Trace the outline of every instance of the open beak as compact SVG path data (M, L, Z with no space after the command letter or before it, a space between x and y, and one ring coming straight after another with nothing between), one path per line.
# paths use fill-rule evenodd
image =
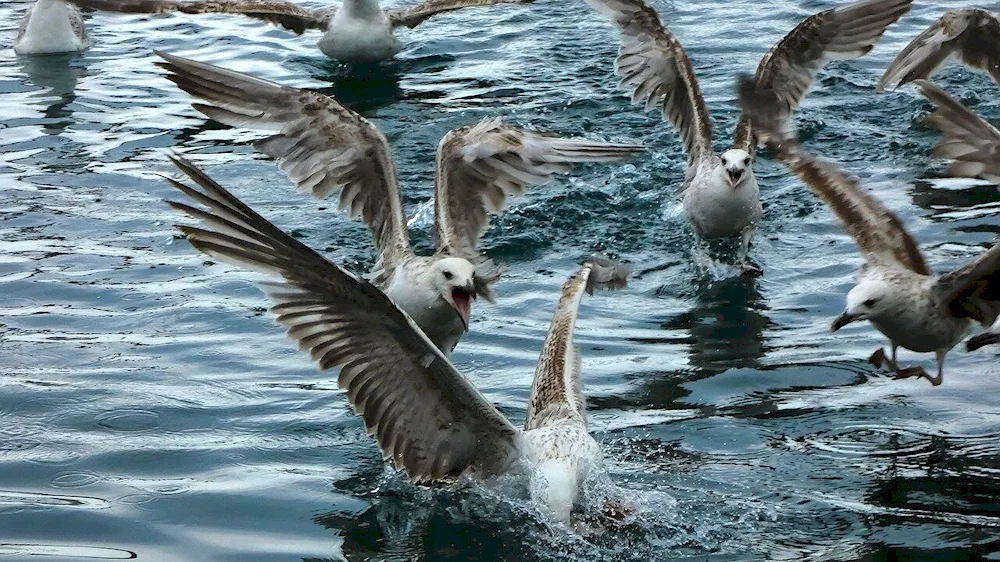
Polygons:
M726 170L728 178L730 183L733 188L737 187L742 179L744 174L744 170L737 168L730 168Z
M469 326L471 311L471 302L477 298L477 293L474 284L470 281L465 287L454 287L451 292L452 304L460 318L466 331L469 331Z
M850 314L845 312L833 321L830 328L832 332L836 332L840 329L849 324L864 319L863 315L857 314Z

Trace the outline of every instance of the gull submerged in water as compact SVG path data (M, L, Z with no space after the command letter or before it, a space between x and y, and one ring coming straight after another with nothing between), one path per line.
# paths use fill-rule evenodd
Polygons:
M558 172L568 172L574 162L619 162L642 150L642 146L563 138L507 126L495 119L485 119L474 126L451 131L440 141L437 157L434 200L437 252L432 256L416 256L411 249L396 173L386 140L373 124L329 97L312 91L282 86L222 68L158 52L167 62L160 65L172 73L167 77L188 93L214 105L194 104L195 108L210 118L228 125L277 130L277 134L254 143L255 148L281 162L281 167L299 189L321 199L340 191L340 207L367 223L379 256L373 272L375 284L414 320L446 355L451 352L468 329L472 298L481 295L492 301L491 285L499 276L498 269L478 251L479 239L489 222L489 213L502 211L508 195L522 194L526 186L545 184Z
M585 0L589 5L613 21L619 29L621 44L615 63L616 74L621 77L621 86L633 89L632 102L644 104L646 112L658 106L665 120L669 121L679 133L687 156L686 178L678 190L685 213L699 239L742 237L743 268L749 272L760 272L747 262L747 249L762 213L758 185L752 167L758 139L745 115L739 120L730 150L718 155L713 151L711 122L692 66L679 41L663 25L655 10L642 0ZM756 79L761 86L776 89L786 109L798 107L817 71L829 61L857 58L869 52L886 29L910 9L911 0L864 0L815 14L803 21L765 54L757 69Z
M568 522L580 488L590 470L601 467L600 445L588 434L578 349L573 345L573 331L581 296L599 287L624 288L629 271L612 262L596 258L586 261L578 273L565 283L537 365L524 430L517 428L488 401L387 295L363 279L355 278L261 217L188 161L175 156L174 162L199 188L171 180L171 184L203 207L170 201L171 206L200 221L204 227L178 226L195 248L214 258L264 273L276 280L260 283L273 304L271 309L290 337L324 369L340 367L338 383L384 454L415 483L448 482L465 476L481 480L527 467L533 498L545 505L553 521Z
M773 92L758 88L752 78L744 77L739 85L742 105L753 121L755 129L768 150L816 194L834 213L858 245L865 260L859 272L857 285L848 293L846 310L830 325L833 332L856 321L868 320L889 339L891 355L888 359L881 347L869 359L876 366L888 365L897 378L923 377L936 386L942 383L945 357L976 322L985 327L996 322L1000 311L1000 244L996 244L967 265L946 274L935 274L930 271L916 243L898 218L841 171L834 163L813 157L802 149L787 123L788 115ZM916 352L935 352L938 372L933 378L921 367L898 368L897 350L900 346Z
M273 23L299 34L311 29L324 32L316 45L327 56L344 62L359 63L375 62L390 59L402 49L402 44L394 35L395 29L402 26L413 28L435 15L468 7L508 3L529 3L535 0L426 0L409 8L383 11L376 0L345 0L339 8L325 9L308 9L284 0L72 0L79 6L104 11L153 14L177 11L190 14L213 13L240 14Z
M80 11L77 7L61 0L38 0L27 12L21 22L14 44L14 52L22 55L68 53L83 51L91 45Z

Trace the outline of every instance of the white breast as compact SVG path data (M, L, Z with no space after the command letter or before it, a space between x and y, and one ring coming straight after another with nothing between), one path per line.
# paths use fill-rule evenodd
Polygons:
M579 487L586 480L588 472L600 463L601 453L598 445L581 424L572 422L551 426L528 431L525 435L525 458L534 469L531 485L532 498L545 506L554 521L569 523L570 514L579 494Z
M377 4L349 6L346 2L343 7L336 12L327 31L318 43L319 49L327 56L345 62L374 62L390 59L401 50L402 44L393 34L392 26Z
M15 52L22 55L35 54L45 54L82 51L90 46L81 15L77 8L59 0L39 0L26 14L14 44Z
M697 173L684 193L682 202L685 213L699 237L706 238L734 237L740 235L746 228L760 219L762 212L759 196L759 189L752 171L737 189L733 189L729 184L712 174L712 166L704 165Z

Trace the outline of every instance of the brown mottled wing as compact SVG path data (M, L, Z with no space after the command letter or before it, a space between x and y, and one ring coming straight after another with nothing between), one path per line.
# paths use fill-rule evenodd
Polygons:
M567 139L509 126L496 119L485 119L474 126L451 131L442 140L438 148L435 195L435 230L440 251L474 261L479 257L478 242L489 221L489 213L498 213L503 209L507 196L523 194L526 185L540 185L551 181L555 173L569 172L573 163L621 161L644 149L639 145L616 144L580 139Z
M619 86L632 89L632 104L643 103L646 111L659 107L665 120L669 121L680 134L690 165L713 154L711 123L698 83L689 59L678 40L663 26L655 10L642 0L586 0L589 5L615 23L618 28L621 42L615 64L615 72L621 79Z
M311 29L326 31L333 13L319 10L310 10L282 0L93 0L70 0L78 6L97 10L127 13L143 13L154 14L176 11L189 14L216 13L239 14L273 23L299 34Z
M308 351L322 370L341 367L338 383L386 457L416 482L450 480L464 473L485 477L502 472L516 456L519 430L500 414L424 335L414 322L373 285L350 275L264 219L186 160L174 157L176 165L199 186L195 188L170 179L171 184L201 206L171 201L171 206L202 222L202 227L178 226L196 249L218 259L270 275L278 281L261 283L273 303L272 310L302 351Z
M742 108L750 120L755 132L767 146L770 152L827 204L857 243L867 262L882 265L895 265L925 275L931 274L918 247L897 216L887 209L874 197L860 189L857 181L843 173L836 164L814 157L802 149L788 126L788 113L782 110L781 98L770 90L758 88L753 78L745 76L740 79L738 91Z
M392 26L397 27L403 26L413 28L430 18L438 14L454 11L467 7L486 6L497 4L525 4L534 2L536 0L426 0L408 8L387 10L387 16Z
M934 289L944 302L948 302L952 313L957 317L971 318L980 323L985 328L994 323L1000 310L1000 244L996 244L967 265L940 277L934 285Z
M233 71L164 53L157 52L166 62L159 65L171 73L167 77L186 92L211 104L194 104L195 108L212 119L234 127L246 127L275 130L279 133L253 143L255 148L279 161L281 169L295 182L298 190L322 199L335 192L340 194L339 205L353 217L361 217L369 228L379 254L379 262L375 267L379 283L389 276L397 264L411 253L396 173L385 139L373 124L329 97L310 91L282 86Z
M917 79L928 78L951 54L957 54L967 66L989 73L996 82L1000 85L1000 22L995 14L981 9L959 9L948 11L907 45L892 62L877 84L876 90L881 91L894 84L898 87Z
M573 344L573 333L580 301L584 293L592 294L595 288L620 289L626 286L629 271L627 267L606 258L595 256L585 262L578 273L564 283L561 295L543 347L535 373L525 426L526 430L535 429L570 419L586 424L585 400L582 391L582 382L580 374L580 359L578 350Z
M936 85L924 80L915 80L922 94L936 106L935 110L925 121L942 132L942 139L935 148L934 153L936 157L954 160L949 167L950 175L962 177L977 177L991 181L1000 182L1000 131L967 108Z
M772 89L779 97L784 111L790 112L797 108L810 86L817 72L829 61L855 59L869 52L888 27L910 10L912 0L863 0L851 4L817 13L805 19L767 52L758 65L756 79L760 87ZM749 126L749 119L743 114L735 132L734 146L753 153L757 143Z

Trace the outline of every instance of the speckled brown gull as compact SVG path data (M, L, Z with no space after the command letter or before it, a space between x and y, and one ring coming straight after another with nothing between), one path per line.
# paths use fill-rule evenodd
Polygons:
M742 237L744 256L762 213L758 187L752 166L758 138L745 117L739 121L730 150L718 155L713 151L711 121L692 66L679 41L661 22L655 10L643 0L585 0L588 4L614 22L619 29L621 44L614 67L622 86L631 89L633 103L643 103L646 111L657 107L679 133L687 156L685 179L679 189L685 214L699 238ZM887 28L909 10L912 0L864 0L818 13L805 19L764 55L757 68L756 79L761 86L775 89L787 111L791 111L800 103L818 70L830 61L856 58L868 53ZM754 271L745 261L746 271Z
M929 270L918 247L899 219L869 194L861 190L857 181L844 174L834 163L816 158L803 150L789 126L779 100L772 92L757 87L752 78L743 77L740 84L741 103L769 151L826 203L858 245L865 262L860 270L856 286L848 293L846 311L831 324L834 331L854 322L868 320L890 340L891 357L887 358L881 348L872 355L871 361L878 366L886 364L901 378L920 376L937 386L942 382L945 357L976 322L987 327L995 321L1000 310L1000 244L993 246L967 265L947 274L934 274ZM899 346L918 352L935 352L937 361L937 375L932 377L921 366L900 369L895 359Z
M309 9L284 0L72 0L79 6L103 11L156 14L176 11L189 14L220 13L239 14L273 23L299 34L311 29L324 32L317 45L321 52L332 58L346 62L375 62L392 58L402 49L402 43L394 36L394 30L401 26L412 28L435 15L468 7L515 3L529 3L535 0L427 0L405 9L383 10L376 0L345 0L339 8L319 10Z
M887 69L875 87L879 92L893 85L897 87L918 79L927 78L951 56L956 55L969 67L986 72L1000 84L1000 21L994 13L985 10L971 8L948 11L914 39L900 52Z
M479 240L489 223L489 214L502 211L509 195L523 194L527 186L547 183L558 173L567 173L576 162L614 162L624 160L642 150L641 146L560 137L505 125L500 120L487 118L473 126L447 132L438 147L434 196L437 251L433 256L417 256L411 249L395 169L386 140L372 123L327 96L308 90L286 87L229 70L160 52L170 79L187 92L212 104L194 104L195 108L211 118L231 126L265 129L278 133L254 143L255 148L279 160L281 169L294 181L298 189L320 199L339 192L341 208L366 222L379 257L373 272L375 283L418 323L443 352L450 353L470 326L471 298L482 296L492 301L491 285L500 275L497 267L479 253Z
M220 260L267 274L274 280L261 283L273 303L271 310L303 351L308 351L321 369L340 368L338 383L385 457L417 483L452 481L462 476L480 479L526 468L533 497L544 505L553 521L568 522L581 485L590 470L601 468L601 449L587 431L578 356L572 337L581 295L600 287L623 288L629 271L605 259L588 259L577 273L565 283L536 370L525 429L514 427L459 371L388 296L363 279L355 278L267 221L182 157L173 157L175 163L197 188L172 179L168 181L200 206L173 201L170 205L202 223L201 227L179 226L196 249Z

